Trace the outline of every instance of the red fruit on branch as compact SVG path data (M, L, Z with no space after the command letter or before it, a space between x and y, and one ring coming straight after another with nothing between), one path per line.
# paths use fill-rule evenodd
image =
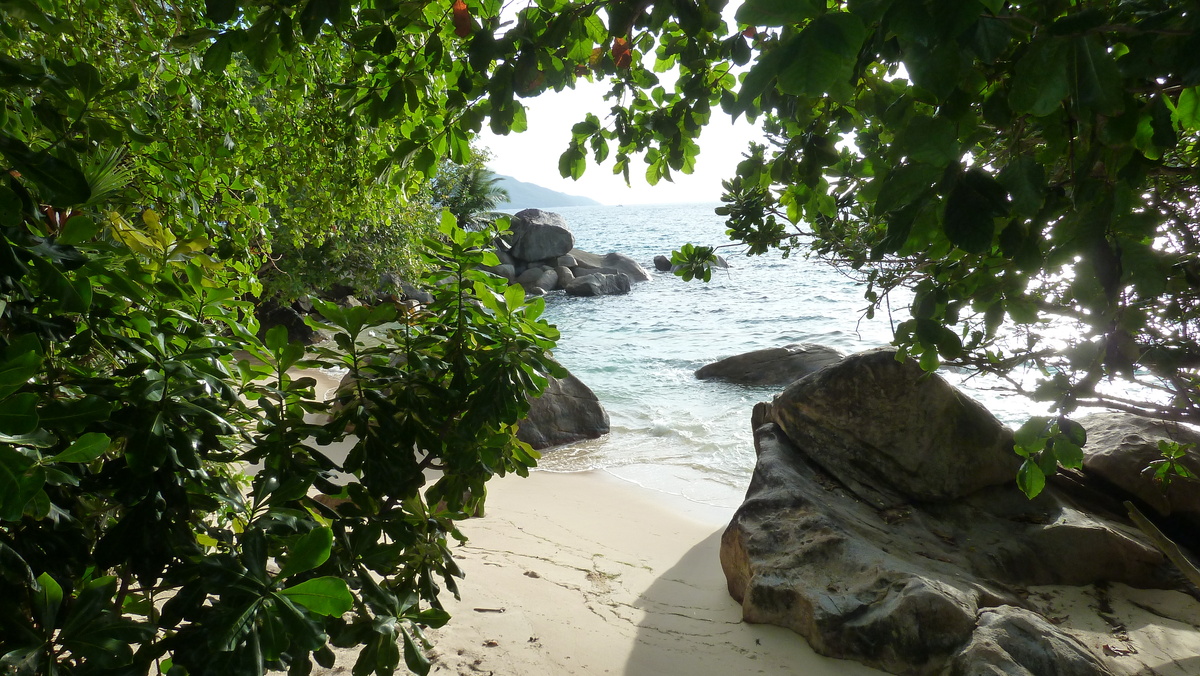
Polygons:
M467 37L473 33L470 11L463 0L456 0L452 7L452 21L455 28L455 34L460 37Z

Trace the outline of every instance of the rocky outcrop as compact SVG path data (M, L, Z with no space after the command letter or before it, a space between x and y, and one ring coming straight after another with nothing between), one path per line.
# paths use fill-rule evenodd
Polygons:
M574 237L561 215L536 209L527 209L517 213L510 219L511 237L509 254L514 258L526 261L536 261L554 258L567 254L574 248Z
M1177 589L1180 577L1159 552L1123 518L1119 502L1075 472L1062 472L1032 501L1017 490L1010 432L976 403L910 361L896 362L894 350L882 349L852 356L793 384L770 403L757 405L754 416L757 463L746 498L722 536L721 561L731 594L741 605L745 621L777 624L800 632L819 653L861 661L895 674L972 676L1056 674L1067 676L1115 673L1091 636L1064 617L1043 615L1027 590L1039 585L1065 589L1119 583L1140 588Z
M610 274L619 272L627 275L631 282L649 281L651 277L647 271L633 259L626 255L613 252L602 256L574 249L569 253L577 262L576 275L581 276L589 270Z
M511 233L506 240L501 238L496 239L494 251L499 263L483 269L520 286L530 295L542 295L553 290L565 290L569 295L590 296L629 293L631 282L650 281L650 275L632 258L619 253L593 254L574 248L574 237L561 215L527 208L511 217ZM597 278L573 285L576 279L590 276Z
M894 348L882 348L849 356L836 368L826 368L789 386L769 405L766 420L777 423L787 437L801 447L823 449L815 461L864 500L880 508L894 507L912 500L938 501L955 499L991 485L1011 484L1020 463L1012 450L1012 434L977 402L964 395L935 374L927 376L915 361L896 362Z
M531 408L526 418L519 423L517 435L519 439L538 449L599 437L609 432L609 417L590 388L572 374L564 378L550 377L549 383L541 396L530 401Z
M789 384L822 368L841 360L844 355L835 349L815 344L790 344L782 347L757 350L726 358L699 368L694 375L699 379L716 379L749 386L780 386Z
M573 279L564 289L567 295L588 297L606 295L618 295L628 293L631 289L631 280L626 274L618 272L610 274L596 273L587 274Z
M1165 488L1155 477L1155 468L1151 463L1162 459L1159 441L1176 442L1187 448L1181 463L1200 478L1200 432L1175 423L1122 413L1111 412L1089 415L1080 420L1087 432L1083 466L1085 473L1112 486L1125 496L1149 507L1152 512L1186 526L1200 537L1200 480L1175 476Z

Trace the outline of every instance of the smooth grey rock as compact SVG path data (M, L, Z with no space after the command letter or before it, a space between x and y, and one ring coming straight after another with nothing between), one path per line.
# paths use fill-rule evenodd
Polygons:
M561 266L555 269L558 275L557 289L563 289L575 279L575 276L570 267Z
M1089 651L1083 643L1036 613L1019 607L1004 605L981 610L976 628L968 644L955 656L946 672L946 676L1110 676L1110 672L1096 655Z
M757 462L745 500L722 535L720 558L731 596L741 604L745 621L774 624L798 631L820 654L859 661L895 674L941 675L957 658L965 669L975 662L959 654L979 630L979 609L1001 606L1030 607L1019 590L1035 585L1077 585L1117 581L1141 588L1174 588L1178 578L1163 557L1135 530L1094 506L1086 495L1052 485L1034 500L1027 499L1012 483L985 488L953 502L916 503L882 510L864 501L821 466L828 448L793 444L778 425L768 422L755 430ZM1072 664L1076 657L1071 653L1049 655L1043 662ZM1044 641L1049 645L1076 645L1065 627L1063 637ZM1019 661L1024 647L1005 647Z
M605 295L619 295L629 293L631 289L630 277L623 273L615 274L589 274L577 277L563 288L568 295L589 297Z
M498 246L493 250L499 260L501 265L506 265L515 266L516 262L507 249L501 246Z
M672 271L672 263L670 258L664 255L656 255L653 260L656 271L665 272Z
M628 256L613 252L602 256L582 251L578 249L572 249L570 253L578 262L575 270L576 276L582 276L586 269L602 269L618 271L628 275L631 282L649 281L652 276L633 259Z
M839 350L815 344L790 344L782 347L757 350L725 358L702 367L694 373L698 379L714 379L752 386L779 386L786 385L829 365L839 362L844 356Z
M537 281L545 272L547 268L540 266L531 266L517 275L515 282L526 288L529 288L535 285Z
M936 374L925 374L915 360L895 361L895 348L881 348L848 356L840 362L798 380L774 398L764 419L778 423L786 436L799 446L812 449L815 460L863 499L881 508L898 506L913 501L953 500L989 486L1012 483L1020 463L1012 448L1012 433L981 405L958 391Z
M526 418L519 423L517 437L537 450L585 439L597 438L609 432L609 417L590 388L572 374L560 379L552 376L546 389L540 397L530 400L530 410Z
M1150 463L1163 457L1157 445L1160 440L1174 441L1184 444L1196 444L1187 451L1182 463L1200 477L1200 432L1177 423L1147 418L1126 413L1106 412L1083 417L1080 421L1086 430L1088 438L1084 450L1083 469L1088 475L1104 481L1148 506L1160 516L1174 518L1188 523L1194 531L1200 531L1200 480L1174 476L1166 490L1155 478L1155 469Z
M564 255L558 257L555 262L556 267L561 267L572 268L578 265L578 261L571 255Z
M558 286L558 273L553 268L547 268L531 286L542 291L542 295L549 291L556 289Z
M515 281L517 276L514 266L510 264L501 264L486 269L494 274L511 282Z
M567 254L574 248L574 237L561 215L536 209L526 209L515 214L511 220L511 246L510 253L514 258L525 261L538 261Z
M405 298L416 300L423 304L429 304L433 302L434 298L429 292L402 281L399 286Z

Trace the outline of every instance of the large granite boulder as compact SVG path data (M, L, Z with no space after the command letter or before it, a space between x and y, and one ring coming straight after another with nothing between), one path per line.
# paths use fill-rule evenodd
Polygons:
M835 349L815 344L790 344L782 347L757 350L725 358L702 367L694 373L698 379L716 379L743 385L758 386L780 386L789 384L822 368L841 360L844 355Z
M1185 445L1191 444L1181 462L1194 474L1200 475L1200 432L1176 423L1116 412L1088 415L1080 420L1087 432L1083 466L1085 473L1114 487L1127 496L1139 501L1158 515L1185 524L1200 537L1200 480L1174 477L1166 488L1155 478L1155 469L1150 463L1163 458L1158 441L1173 441Z
M513 258L527 262L538 261L568 254L574 248L574 237L561 215L536 209L526 209L515 214L511 219L511 240L509 252Z
M602 271L606 273L619 272L626 274L632 282L650 281L651 276L643 267L630 257L623 254L612 252L602 256L574 249L569 254L577 260L575 271L576 277L588 274L589 270Z
M789 439L806 448L821 448L815 460L863 499L878 507L893 507L914 500L952 500L989 486L1012 483L1020 462L1012 450L1012 433L981 405L960 392L936 374L925 374L914 360L897 361L895 348L879 348L850 356L789 386L766 407L763 420L777 423Z
M551 376L547 387L541 396L530 401L531 408L526 418L519 423L517 435L519 439L529 444L537 450L585 439L597 438L609 432L609 417L590 388L572 374L562 379Z
M629 293L631 289L630 277L623 273L604 274L600 273L592 273L577 277L565 285L564 289L567 295L591 297L605 295L619 295Z
M1061 590L1104 589L1116 583L1142 589L1180 589L1181 578L1161 553L1124 518L1120 503L1106 490L1088 485L1082 472L1062 472L1032 501L1015 487L1010 433L977 405L936 376L923 376L917 364L896 362L893 350L861 352L797 382L770 404L758 404L754 413L756 464L746 498L721 538L721 562L732 597L741 604L745 621L780 625L800 633L821 654L860 661L891 673L924 676L1085 676L1130 673L1110 665L1082 617L1051 615L1030 589L1053 599ZM1178 592L1172 593L1194 606L1189 617L1200 623L1200 604Z

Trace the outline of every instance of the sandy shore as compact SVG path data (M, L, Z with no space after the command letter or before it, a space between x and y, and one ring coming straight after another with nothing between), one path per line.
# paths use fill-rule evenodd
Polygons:
M462 524L470 542L456 551L467 578L461 582L462 601L449 600L452 624L427 634L435 642L433 674L515 676L571 674L586 675L790 674L853 676L882 673L859 664L817 656L799 636L782 628L742 623L739 606L729 597L718 559L719 538L724 527L724 511L670 502L677 499L633 486L600 472L561 474L537 472L528 479L510 478L490 482L486 517Z

